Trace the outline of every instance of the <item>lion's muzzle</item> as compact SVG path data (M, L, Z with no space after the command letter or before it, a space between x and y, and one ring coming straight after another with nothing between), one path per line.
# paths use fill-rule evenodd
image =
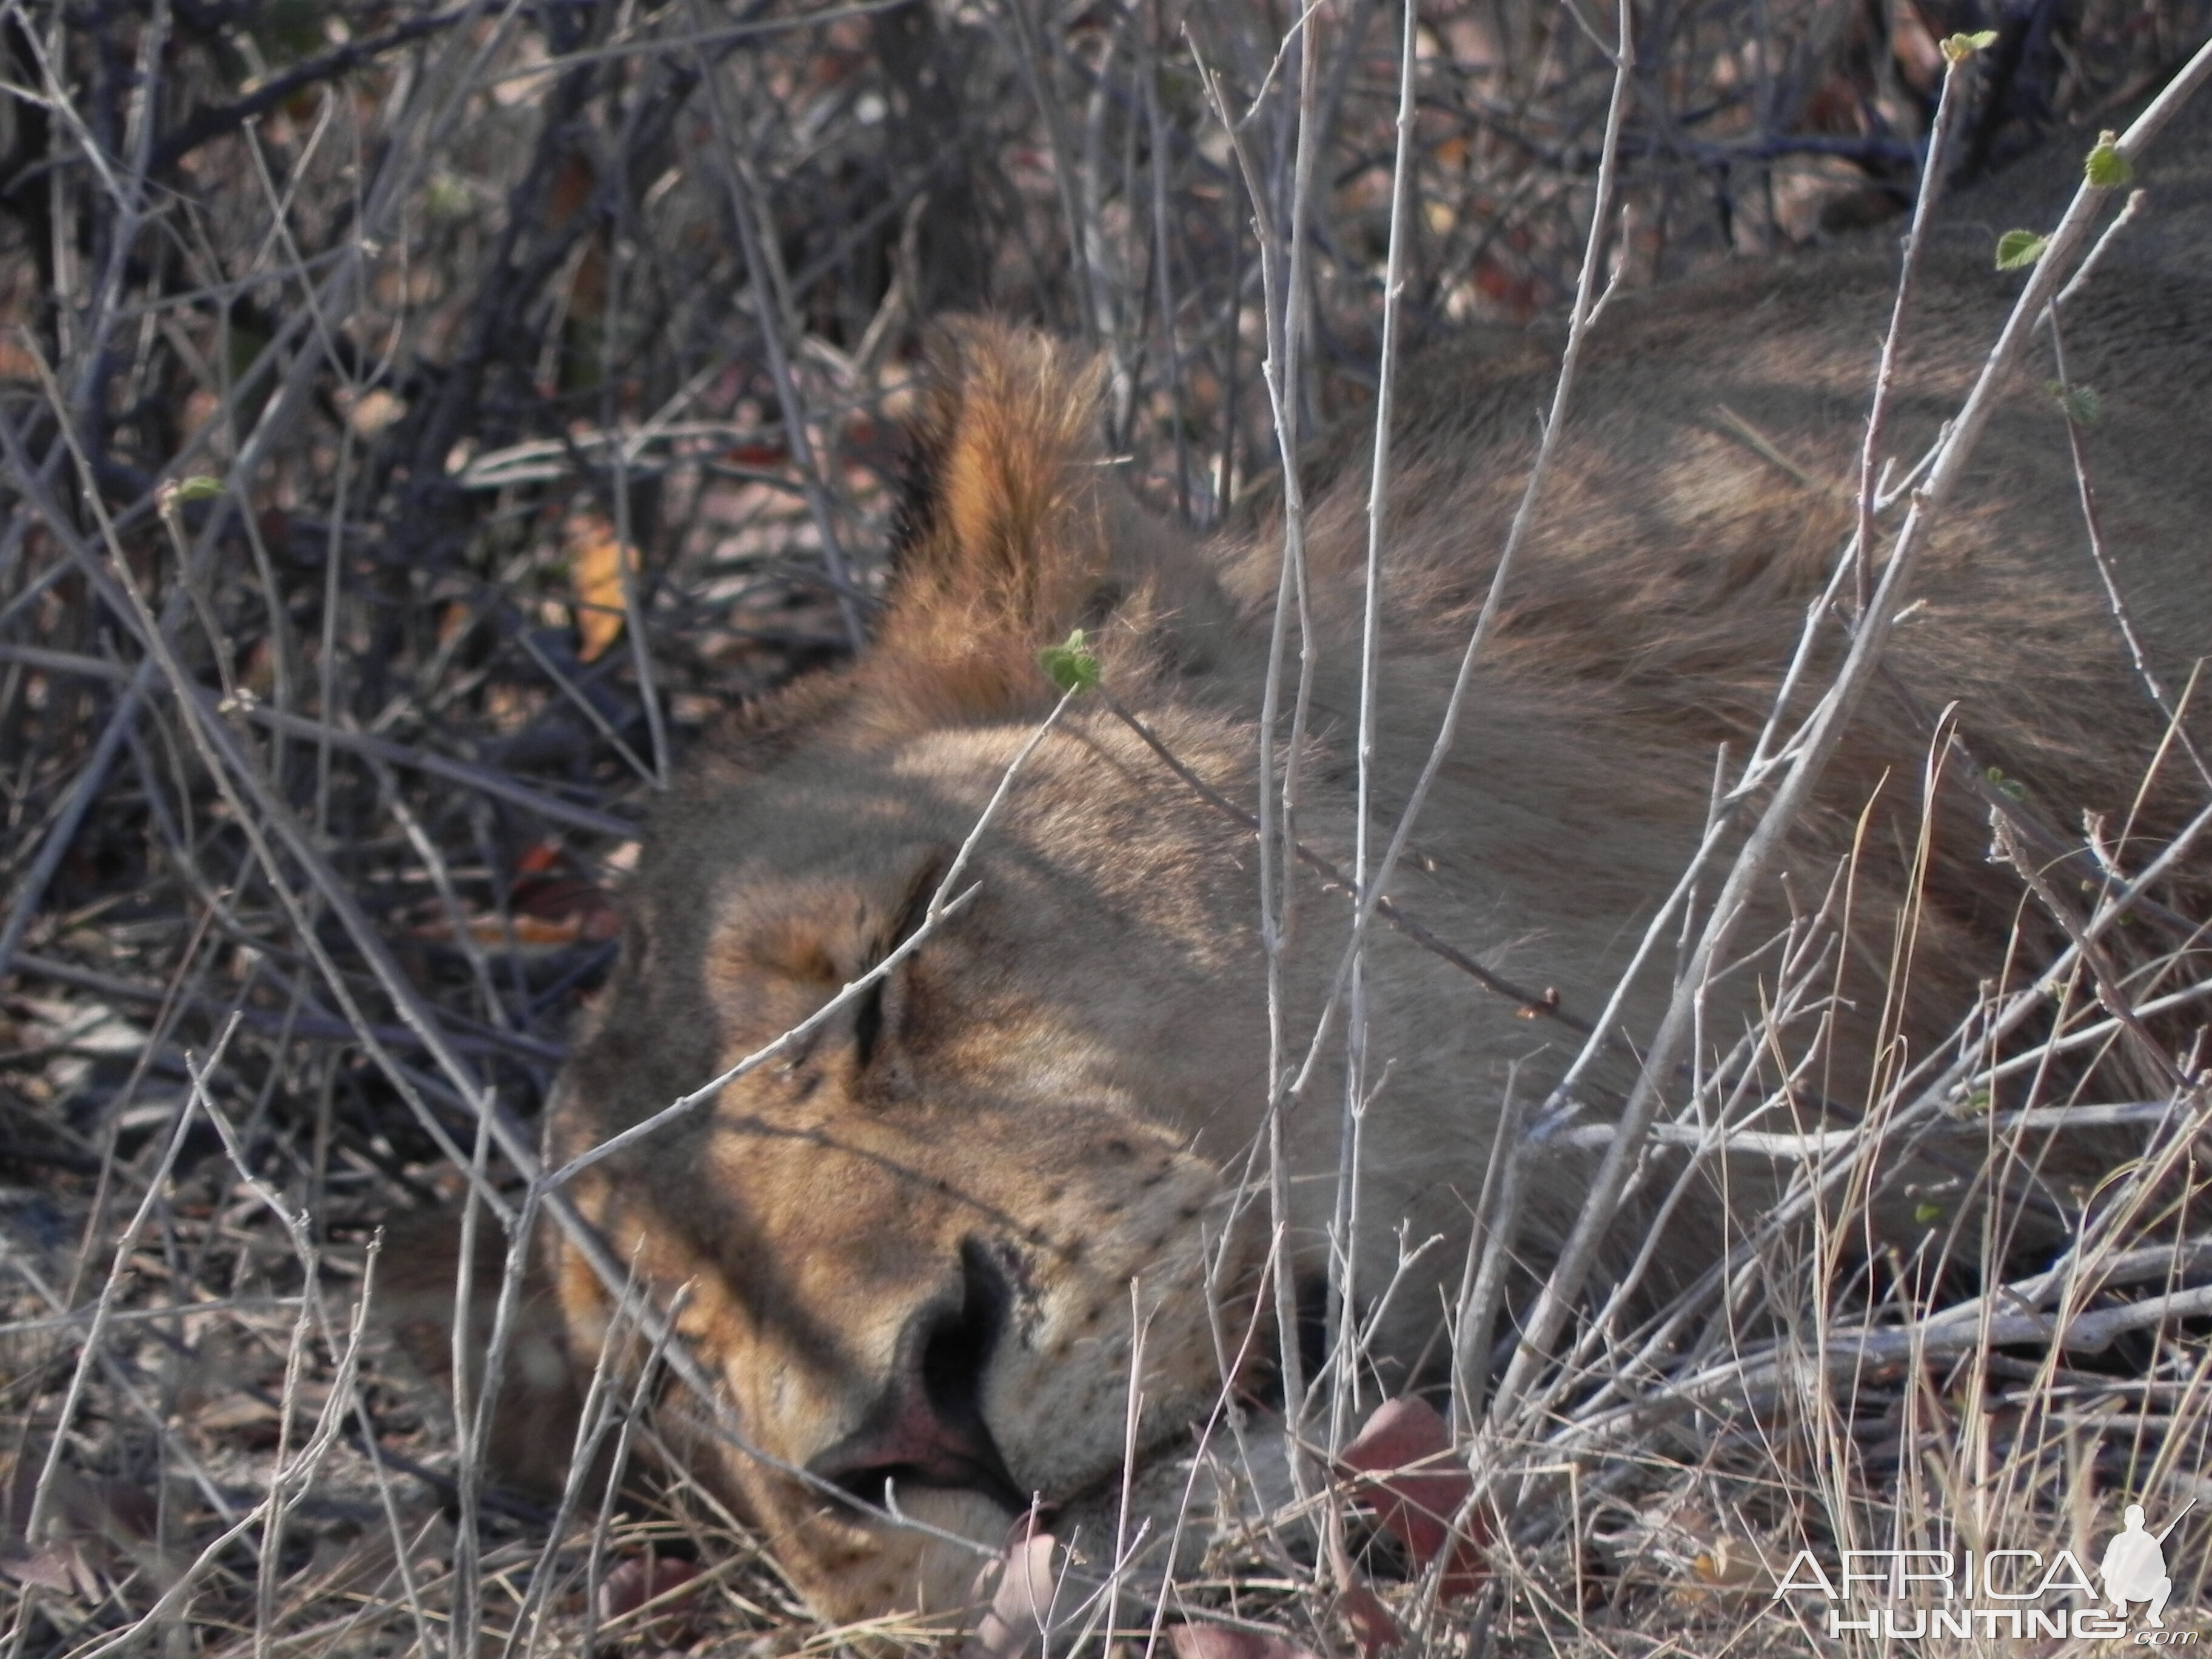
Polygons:
M888 1486L974 1491L1016 1512L1027 1504L982 1413L983 1382L1006 1328L1013 1294L1003 1271L982 1242L970 1236L961 1242L959 1283L951 1293L932 1298L908 1318L896 1345L892 1370L884 1391L857 1429L807 1462L808 1472L866 1502L882 1504Z

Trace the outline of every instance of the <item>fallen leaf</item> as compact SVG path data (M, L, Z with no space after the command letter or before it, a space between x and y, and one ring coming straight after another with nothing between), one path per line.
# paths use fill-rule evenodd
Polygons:
M578 659L587 664L602 655L621 635L625 617L624 579L636 569L635 550L623 546L606 517L594 508L581 508L571 516L567 529L568 552L579 643Z
M598 943L620 935L621 917L604 888L568 871L565 855L556 845L543 844L531 848L519 862L519 873L509 890L509 903L519 929L526 920L567 928L571 935Z
M1444 1421L1426 1401L1409 1395L1382 1404L1338 1459L1343 1468L1365 1477L1379 1525L1405 1547L1417 1568L1425 1568L1444 1549L1452 1522L1473 1491L1472 1480L1453 1450ZM1484 1540L1477 1516L1455 1544L1442 1577L1441 1592L1448 1601L1470 1593L1485 1581L1480 1548Z
M25 1586L35 1586L84 1601L94 1601L100 1596L100 1584L81 1546L71 1540L49 1545L34 1554L0 1556L0 1573Z

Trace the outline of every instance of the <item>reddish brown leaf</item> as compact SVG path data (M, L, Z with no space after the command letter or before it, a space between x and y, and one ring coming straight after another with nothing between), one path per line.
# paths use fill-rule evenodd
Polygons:
M1472 1480L1451 1448L1447 1427L1434 1408L1419 1398L1405 1397L1382 1404L1340 1457L1341 1467L1365 1479L1378 1523L1405 1547L1417 1567L1426 1568L1444 1547L1451 1522L1472 1492ZM1442 1592L1448 1600L1478 1588L1485 1576L1480 1561L1481 1528L1471 1523L1468 1534L1458 1540L1443 1576Z
M509 907L519 926L524 918L564 927L570 937L600 942L619 935L621 918L607 892L594 883L569 872L565 854L556 843L541 843L528 849L518 861L518 876L509 891Z

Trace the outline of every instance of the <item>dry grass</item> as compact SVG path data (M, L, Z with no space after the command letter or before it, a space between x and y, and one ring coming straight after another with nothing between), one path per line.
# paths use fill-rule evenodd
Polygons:
M1155 503L1204 524L1277 465L1277 427L1257 368L1270 331L1254 223L1289 222L1302 73L1279 7L803 6L611 0L407 7L372 0L9 0L0 30L0 1609L8 1655L359 1654L478 1651L831 1647L751 1543L696 1498L555 1515L477 1487L438 1403L362 1301L380 1273L378 1226L482 1183L510 1191L574 1010L612 959L611 908L636 818L691 736L720 709L852 647L880 592L908 367L924 318L988 305L1087 339L1109 359L1116 440ZM2145 1143L2064 1273L1999 1292L1936 1261L1876 1260L1828 1292L1829 1232L1784 1224L1650 1322L1577 1324L1569 1363L1512 1390L1468 1443L1493 1531L1485 1586L1449 1606L1416 1577L1387 1597L1425 1645L1600 1655L1800 1649L1807 1638L1758 1609L1797 1548L2100 1546L2112 1491L2212 1505L2209 1238L2193 1200L2203 1091L2136 1109ZM1895 213L1907 202L1942 68L1936 39L1980 14L1814 0L1705 0L1650 15L1619 151L1619 279L1637 284ZM1425 9L1396 349L1455 324L1558 313L1575 292L1613 79L1601 16L1516 0ZM1288 399L1304 430L1372 400L1391 216L1396 14L1365 0L1316 13L1303 363ZM2204 30L2199 0L2008 12L1987 96L1954 150L1964 171L2001 159L2053 117L2087 122L2149 86ZM1232 1539L1186 1599L1317 1647L1363 1639L1301 1522ZM1738 1341L1730 1314L1748 1274L1804 1284L1805 1328ZM641 1607L639 1562L703 1565L677 1613ZM2178 1607L2205 1595L2202 1516L2179 1533ZM2037 1131L2017 1116L1961 1145L1984 1170ZM1806 1180L1845 1186L1863 1147L1811 1148ZM1895 1091L1908 1121L1933 1086L1972 1098L1973 1069ZM1240 156L1211 106L1201 64L1242 120ZM612 1395L608 1435L651 1432Z

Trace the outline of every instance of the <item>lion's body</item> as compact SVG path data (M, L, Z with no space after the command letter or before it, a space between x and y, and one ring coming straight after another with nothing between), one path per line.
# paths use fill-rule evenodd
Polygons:
M969 866L980 894L800 1055L768 1066L577 1183L580 1207L654 1285L689 1285L680 1321L749 1443L871 1498L892 1474L906 1510L939 1526L995 1540L1011 1490L1060 1498L1100 1482L1121 1459L1134 1278L1145 1310L1148 1443L1204 1411L1221 1383L1203 1259L1267 1113L1268 1013L1254 836L1192 789L1095 698L1077 703L1030 759ZM973 325L945 352L921 436L927 481L888 615L856 665L796 686L696 772L657 821L632 891L623 965L563 1083L552 1141L568 1156L692 1090L811 1012L902 939L1054 695L1035 653L1078 625L1092 630L1109 689L1189 769L1249 807L1282 533L1267 514L1202 546L1139 514L1101 463L1087 375L1072 353L1031 336ZM1391 897L1431 933L1571 1014L1595 1015L1701 837L1722 744L1741 762L1851 524L1856 458L1895 259L1868 250L1620 301L1600 324L1543 508ZM2005 963L2022 883L1989 859L1986 812L1955 753L1930 784L1931 726L1948 707L1970 750L2063 834L2099 812L2124 866L2203 800L2202 783L2173 752L2142 788L2166 728L2129 663L2087 553L2063 426L2035 370L2007 393L1966 494L1941 529L1893 649L1784 861L1737 928L1745 951L1828 908L1832 1030L1771 1128L1815 1127L1942 1038ZM1361 1142L1361 1296L1378 1292L1401 1224L1448 1238L1395 1297L1379 1347L1404 1373L1433 1336L1509 1091L1539 1103L1580 1044L1576 1033L1379 926L1366 981L1371 1102ZM1409 363L1388 524L1376 787L1379 845L1418 771L1523 483L1556 353L1517 339ZM2166 252L2122 247L2065 331L2071 371L2101 392L2106 417L2087 434L2107 541L2170 690L2212 644L2212 476L2200 390L2212 368L2212 289ZM695 1454L826 1612L844 1617L959 1600L974 1564L922 1537L872 1523L706 1433ZM1297 823L1304 842L1347 869L1367 476L1363 443L1351 438L1308 467L1315 671ZM1988 269L1995 227L1978 222L1930 249L1887 450L1912 461L1957 405L2016 285ZM1287 1121L1297 1272L1318 1272L1335 1193L1342 1064L1334 1042ZM1295 1062L1338 963L1350 906L1302 873L1285 955L1284 1027ZM1777 978L1772 951L1715 987L1700 1051L1738 1042ZM1530 1248L1571 1219L1589 1166L1563 1152L1531 1175ZM1233 1239L1222 1274L1232 1345L1263 1278L1265 1200ZM589 1355L607 1292L573 1255L561 1274L572 1345ZM1617 1016L1629 1042L1649 1036L1667 995L1671 943ZM1588 1082L1591 1101L1617 1098L1631 1073L1616 1054ZM1722 1160L1717 1184L1772 1178Z

